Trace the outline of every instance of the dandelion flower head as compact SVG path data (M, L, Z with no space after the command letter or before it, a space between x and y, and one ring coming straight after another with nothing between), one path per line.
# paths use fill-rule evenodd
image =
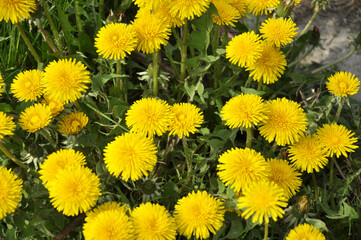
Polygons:
M9 116L8 116L3 112L0 111L0 140L1 140L7 135L12 135L14 134L15 126L16 128L14 121L13 122L13 117Z
M297 32L296 31L298 28L291 18L283 19L285 18L281 18L273 19L275 18L270 18L265 20L266 21L261 24L261 26L259 30L265 40L277 47L281 47L286 45L292 42L293 38L297 36Z
M211 0L171 0L169 4L170 8L170 12L172 16L177 16L182 19L185 19L192 20L195 16L199 16L198 17L202 15L202 13L206 12L210 4Z
M212 16L213 22L220 26L225 25L235 26L234 23L239 19L242 17L239 11L227 1L221 0L212 0L212 2L215 6L218 12L218 15L214 14L212 14Z
M151 137L155 135L160 136L168 130L169 124L172 117L171 107L163 100L158 99L154 98L144 98L137 101L132 104L126 114L125 121L126 119L126 124L133 132L137 132L145 134Z
M247 4L246 6L247 0L230 0L229 3L231 5L236 8L239 12L241 16L246 16L247 14Z
M219 199L215 198L210 195L205 191L198 191L197 193L193 192L182 198L178 200L177 204L175 206L174 216L176 223L178 227L178 232L183 235L190 239L192 235L199 239L205 239L209 238L211 231L214 235L218 229L219 230L223 224L225 211L224 207Z
M278 48L273 46L267 42L264 42L262 51L261 55L254 63L249 65L246 70L251 72L249 76L253 77L254 80L259 82L261 81L266 84L271 84L277 81L281 77L284 72L287 65L285 54Z
M308 124L305 112L303 110L299 104L293 101L289 100L285 98L278 98L265 103L268 105L269 111L267 115L269 117L266 121L261 123L261 127L259 129L261 135L269 142L276 141L277 145L282 146L296 142L306 130Z
M134 181L139 179L144 176L147 176L149 171L152 171L157 161L156 153L157 153L156 147L152 141L152 139L147 137L142 134L132 133L124 133L123 135L116 137L114 141L110 142L104 149L104 160L107 168L111 174L117 177L120 175L126 182L129 178Z
M86 84L91 82L90 77L90 73L87 71L85 66L80 62L78 62L74 59L63 59L51 62L47 66L44 71L44 82L45 92L51 99L55 99L61 102L67 103L75 101L81 97L82 93L86 91L88 87Z
M302 181L300 177L301 174L291 165L286 160L270 159L268 162L270 171L269 180L274 182L284 190L285 197L288 199L292 197L299 189L302 183Z
M4 91L4 85L5 87L4 78L3 80L1 73L0 75L0 96L2 96L2 94Z
M263 102L263 100L260 96L253 94L242 94L244 93L232 98L225 104L221 110L221 115L222 119L227 123L224 124L232 128L241 128L239 127L249 128L253 125L257 126L259 122L267 120L266 114L267 110L266 106Z
M327 149L319 144L319 138L314 135L303 135L297 142L290 146L289 150L290 160L294 165L298 169L302 171L307 171L307 173L311 173L314 171L319 172L319 170L323 168L328 162L327 153Z
M82 112L73 112L65 116L59 121L58 126L59 127L58 131L63 134L76 134L78 133L87 125L88 121L88 117Z
M57 116L63 109L64 111L64 103L57 100L51 98L47 95L43 95L44 99L42 103L47 105L51 110L51 113L52 117Z
M6 216L6 215L11 213L14 212L18 205L20 201L21 197L22 185L23 181L20 179L9 169L4 168L0 166L0 203L1 201L0 208L0 220Z
M0 0L0 21L4 20L7 22L10 20L13 24L17 23L25 19L30 17L30 13L34 12L36 8L36 4L35 0Z
M226 58L228 58L230 62L239 66L244 67L248 66L254 63L261 56L262 52L262 42L260 36L252 31L250 32L246 32L236 36L230 41L226 47Z
M164 19L170 23L171 27L178 27L182 26L185 22L186 19L181 19L180 17L171 15L169 9L170 9L169 2L165 3L161 3L158 7L154 9L154 13L159 15L158 16L163 19ZM137 14L141 14L141 11L149 11L149 9L145 8L141 9L139 9Z
M348 72L344 72L342 71L334 74L329 77L327 83L326 81L326 86L329 92L333 93L335 96L346 97L350 95L353 95L357 93L360 87L360 82L356 76L355 78L355 75Z
M133 239L133 229L132 224L126 212L127 210L125 206L115 202L106 202L93 210L87 213L83 227L83 233L85 240L92 240L99 239L103 240L124 239Z
M146 7L152 10L153 10L159 7L160 5L165 4L170 4L168 3L172 0L132 0L135 4L141 8L142 8Z
M52 204L59 212L63 212L64 215L70 216L74 216L87 211L91 209L96 203L101 194L99 187L100 185L100 180L97 175L93 173L89 168L82 166L75 166L73 167L69 167L59 170L54 179L48 182L47 186L49 193L49 197Z
M245 209L242 214L242 215L246 220L252 216L252 221L254 224L257 220L261 225L264 221L269 224L269 219L271 216L274 221L277 221L277 218L282 218L285 212L282 208L287 207L287 198L285 197L283 189L274 182L266 181L260 181L252 184L243 190L243 195L238 200L237 208L241 209Z
M223 183L227 186L230 185L234 188L235 192L238 192L246 187L250 184L257 181L266 180L269 174L269 168L265 159L261 154L252 149L248 148L243 149L239 148L235 148L230 150L229 150L221 155L218 160L219 164L217 165L218 175Z
M44 90L43 79L43 72L38 70L27 70L29 71L20 72L15 78L12 84L11 85L11 90L15 97L21 101L34 101L42 95Z
M305 223L300 225L299 225L290 231L286 238L286 240L326 240L325 236L321 233L319 229L312 226L312 225Z
M153 204L148 202L141 204L132 211L130 216L133 226L135 239L144 240L171 240L175 239L176 234L176 227L174 219L169 213L165 207L158 204Z
M63 169L70 167L83 166L86 164L85 160L85 156L80 152L76 151L72 149L61 149L55 152L54 152L47 156L47 157L44 161L40 166L39 174L41 175L40 178L45 186L48 182L49 182L53 181L56 177L58 172Z
M276 7L280 4L280 0L246 0L247 2L248 11L252 13L252 14L256 16L266 14L268 14L269 11L266 9L274 8L278 8Z
M347 157L347 152L353 152L358 146L354 144L357 142L357 138L352 136L354 136L354 134L344 126L335 123L331 124L324 124L321 128L317 129L316 133L319 139L320 146L327 148L327 156L331 157L336 155L337 159L341 155Z
M194 133L200 126L203 122L203 116L199 108L194 105L190 103L175 103L171 108L172 114L172 118L170 122L169 130L171 135L176 135L180 138L183 138L184 136L188 137L190 133Z
M137 45L137 38L136 33L132 25L128 25L123 23L110 23L100 28L100 29L95 39L95 47L97 48L97 52L103 56L103 58L107 58L115 60L123 59L135 49Z
M52 113L50 108L47 105L43 104L37 103L25 109L21 114L19 120L19 124L23 130L33 133L47 126L50 122L52 117Z

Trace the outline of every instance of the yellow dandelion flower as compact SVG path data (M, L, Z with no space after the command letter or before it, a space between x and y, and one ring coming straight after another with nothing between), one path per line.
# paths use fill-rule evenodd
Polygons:
M285 212L282 208L287 206L287 200L284 194L284 190L274 182L264 181L259 181L261 182L256 182L243 190L243 195L238 200L237 208L241 209L245 209L241 216L247 219L253 215L252 221L254 224L257 220L261 225L264 221L269 224L269 219L271 216L273 220L277 222L277 218L282 218Z
M47 106L44 104L37 103L25 109L21 114L19 120L19 124L23 130L30 132L35 132L47 126L50 122L52 117L51 114L51 109Z
M100 181L97 175L93 173L90 169L82 166L75 166L73 167L69 167L59 170L55 178L47 183L47 185L49 192L49 197L52 204L59 212L63 212L64 215L70 216L74 216L87 211L91 209L95 204L101 194L99 187L100 185Z
M321 233L319 229L312 226L312 225L305 223L300 225L299 225L290 231L286 238L286 240L326 240L325 236Z
M153 204L148 202L140 205L133 210L130 215L133 226L135 239L144 240L171 240L175 239L176 235L176 227L174 219L169 213L165 207L158 204Z
M4 20L7 22L10 20L13 24L21 21L26 18L30 18L30 13L34 12L36 8L36 5L35 0L15 0L17 1L9 0L0 0L0 21Z
M142 14L138 14L136 19L134 20L133 24L138 40L137 50L141 51L147 54L157 51L161 48L161 45L166 45L170 35L171 30L169 21L167 21L159 15L148 11L142 11Z
M169 4L170 8L170 12L172 16L176 16L182 19L185 19L192 20L195 16L199 16L198 17L202 15L202 13L206 12L208 8L211 1L212 0L171 0Z
M59 121L58 126L59 127L58 131L63 134L76 134L78 133L87 125L88 121L88 117L82 112L73 112L65 116Z
M22 188L22 183L23 181L16 176L10 169L6 169L0 166L0 203L1 201L0 208L0 220L6 216L6 215L11 213L14 212L18 205L20 201Z
M303 110L299 104L293 101L289 100L285 98L277 98L266 103L270 111L267 114L268 118L266 121L261 123L261 127L259 129L261 135L269 142L276 141L277 145L282 146L296 142L300 137L306 130L308 124L305 112Z
M47 95L43 95L44 99L42 103L47 105L51 110L51 113L52 117L57 116L63 109L64 111L64 103L57 100L51 98Z
M86 164L85 160L85 156L80 152L76 151L72 149L61 149L55 152L54 152L47 156L47 157L44 161L40 166L39 174L42 176L38 177L41 179L44 185L45 185L49 182L53 181L56 177L58 172L63 169L70 167L83 166Z
M254 63L249 65L246 70L251 72L249 76L252 76L255 81L262 81L266 84L271 84L278 80L282 75L287 65L285 54L279 48L275 47L265 41L263 44L263 49L260 56Z
M159 15L160 17L160 18L164 19L169 22L170 22L172 28L173 27L178 27L182 26L185 22L186 19L183 19L177 16L172 16L169 11L170 7L168 3L161 3L158 7L154 9L154 13ZM138 12L139 12L143 9L139 9Z
M307 171L307 173L311 173L315 170L317 172L325 166L328 162L327 153L327 149L320 145L318 137L311 135L303 135L297 142L290 146L289 150L289 154L291 162L293 163L296 168L302 171Z
M302 0L295 0L294 2L294 6L298 5L301 1Z
M350 95L353 95L357 93L360 87L360 82L357 77L355 79L355 75L352 74L347 72L342 72L342 71L334 74L329 77L327 83L326 81L326 86L329 92L333 93L335 96L346 97Z
M55 99L59 101L64 103L73 102L80 98L83 92L85 92L88 88L85 84L91 82L90 77L90 73L87 71L85 66L80 62L78 62L74 59L63 59L49 63L45 69L44 78L44 82L45 92L51 99Z
M3 112L0 111L0 140L1 140L7 135L12 135L14 134L15 126L16 128L14 121L13 122L13 117L9 116L8 116Z
M257 181L266 180L269 174L269 168L265 159L261 154L252 149L247 148L243 149L237 148L229 150L221 155L218 160L219 164L217 165L218 175L223 183L227 186L230 185L234 188L235 192L238 192L246 187L250 184Z
M125 239L133 239L133 231L132 224L129 218L126 213L126 209L124 205L122 206L118 203L112 202L108 202L99 206L95 209L87 213L83 227L83 233L85 240L102 240Z
M198 191L196 194L194 191L186 196L178 200L177 204L175 206L174 216L178 230L179 234L186 236L189 240L192 235L199 239L205 239L209 238L211 231L214 235L218 229L219 230L223 224L225 211L224 207L219 199L215 198L210 195L205 191Z
M153 143L151 138L148 138L141 134L131 133L124 133L123 135L116 137L114 141L110 142L104 149L104 160L106 165L108 169L111 174L117 177L120 175L126 182L129 178L134 181L139 179L143 176L147 176L149 171L152 171L157 161L156 151L157 153L156 147Z
M3 91L4 93L4 88L5 84L3 79L0 73L0 96L2 96Z
M212 14L212 16L213 22L220 26L225 25L235 26L234 23L238 21L237 20L241 18L241 15L239 11L227 1L221 0L212 0L212 2L215 6L218 12L218 15L214 14Z
M353 133L344 126L335 123L331 124L324 124L321 128L317 129L316 133L319 140L320 146L327 148L327 156L331 157L335 155L338 157L341 155L347 157L347 152L353 152L358 146L353 144L357 142L357 137L353 137L354 133Z
M21 101L34 101L38 99L43 93L44 88L43 79L43 72L38 70L27 70L29 71L20 72L15 78L12 84L11 85L11 90L15 97Z
M160 5L165 4L170 4L168 3L172 0L132 0L133 2L141 8L147 7L148 8L152 10L157 9Z
M229 4L236 8L239 12L241 16L246 16L247 14L247 9L246 9L247 7L246 2L247 4L247 0L229 0Z
M143 133L151 137L155 135L162 136L168 129L169 124L172 117L171 107L163 100L158 99L154 98L144 98L133 103L128 111L127 111L125 119L126 121L126 125L134 132Z
M292 42L293 38L297 36L297 32L296 31L298 28L291 18L283 19L285 18L279 18L277 19L271 18L264 20L266 21L261 24L261 26L259 30L265 40L271 43L277 47L281 47L286 45Z
M300 176L301 175L293 166L288 164L288 161L284 160L270 159L268 162L269 167L270 171L269 180L274 182L284 190L285 197L288 199L292 197L299 189L302 183Z
M176 135L180 138L183 138L184 136L188 137L190 133L194 133L200 126L203 122L203 116L199 108L194 105L190 103L176 103L171 108L172 114L172 118L170 121L169 130L171 135Z
M239 66L244 67L252 64L261 56L262 52L262 44L260 36L252 31L250 32L246 32L236 36L230 41L226 47L226 58L228 58L230 62Z
M97 52L104 58L108 59L118 60L126 57L126 54L130 54L137 46L137 36L135 31L132 25L128 25L123 23L111 23L101 27L95 39L95 47L97 48Z
M225 104L221 110L221 116L224 121L226 121L225 125L229 126L231 128L238 128L240 127L249 128L253 125L257 126L259 122L267 120L266 113L268 110L263 102L263 100L260 96L252 94L242 94L244 93L232 98Z
M267 9L276 8L280 4L280 0L246 0L247 2L248 11L255 15L255 16L264 14L264 13L268 14L269 12L269 10Z

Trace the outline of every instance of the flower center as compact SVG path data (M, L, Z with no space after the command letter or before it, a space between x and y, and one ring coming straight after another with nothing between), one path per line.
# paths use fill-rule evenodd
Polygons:
M26 81L28 82L25 82L24 86L27 88L28 88L32 85L30 81Z
M77 120L73 120L71 123L72 128L77 129L75 130L79 130L81 127L81 123Z
M343 82L340 82L339 85L340 90L342 91L346 91L348 86L347 87L347 83Z
M177 119L180 123L181 122L185 120L185 115L182 113L181 113L177 115Z
M39 117L35 115L36 116L31 117L30 122L33 124L35 124L39 122L40 120L40 118Z
M333 136L330 140L332 145L336 146L340 144L340 138L336 136Z

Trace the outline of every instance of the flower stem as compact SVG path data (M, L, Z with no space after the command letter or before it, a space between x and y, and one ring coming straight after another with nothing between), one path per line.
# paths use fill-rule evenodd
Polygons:
M318 202L318 187L316 179L314 172L312 172L312 178L314 187L315 197L316 202Z
M74 3L74 8L76 20L76 24L78 32L78 33L82 32L81 17L80 19L79 9L79 5L77 0L75 0Z
M293 66L302 60L306 57L313 51L314 47L313 47L308 51L301 57L295 60L289 64L288 63L288 68L292 67Z
M246 129L247 132L246 145L247 148L251 148L252 147L253 133L253 129L254 128L250 127Z
M253 77L249 76L246 82L244 87L247 88L249 88L251 84L252 80L252 78Z
M186 75L186 65L185 63L187 59L187 46L189 35L188 25L188 21L186 21L183 26L183 37L182 41L181 58L181 65L180 78L180 82L181 86L183 86L185 77Z
M179 190L179 193L182 193L185 185L186 186L187 186L191 179L192 175L192 158L191 153L188 147L187 138L183 136L182 141L183 146L185 154L187 167L187 176L185 181L182 186Z
M56 151L58 148L56 143L49 133L48 131L44 130L40 130L39 132L52 146Z
M30 41L26 35L19 22L15 23L15 24L19 31L21 36L29 49L31 53L34 57L38 63L41 63L41 60L39 56L32 45Z
M267 240L268 238L268 224L269 223L265 222L265 229L264 236L264 240Z
M345 102L345 98L343 97L342 96L341 101L339 104L335 117L333 122L336 123L337 123L338 120L340 116L344 102Z
M333 186L334 176L334 161L336 161L335 157L333 155L330 165L330 171L329 175L330 174L329 181L330 199L331 207L333 210L337 210L336 209L334 198Z
M33 177L37 177L37 179L40 175L40 174L31 169L21 161L14 156L14 155L9 152L5 146L1 143L0 144L0 149L9 159L20 167L30 172Z
M102 18L104 15L104 0L99 0L99 13Z
M263 82L261 79L258 83L257 91L261 91L262 90L262 86Z
M158 76L159 64L158 65L159 58L159 51L157 51L153 53L153 96L158 96L159 89L158 82Z
M124 90L124 86L122 77L118 77L117 76L116 81L117 92L120 99L125 100L126 98L126 94ZM119 75L122 73L122 68L120 59L116 60L116 74L120 74Z
M213 26L213 31L211 36L212 46L212 53L215 57L216 55L216 51L218 47L219 43L220 28L219 25L215 24ZM219 85L219 79L221 67L219 58L218 60L214 62L214 72L213 76L214 80L214 89L217 89Z
M270 149L266 154L265 157L266 159L270 157L271 157L272 153L273 154L277 147L277 145L276 140Z
M308 29L314 20L318 13L320 9L321 8L317 7L316 6L315 11L311 18L306 25L302 31L299 35L300 36L302 36Z
M257 32L258 31L258 27L260 19L259 15L257 15L255 24L254 28L254 32Z
M45 1L46 0L40 0L41 3L43 7L46 17L47 18L52 32L55 39L55 43L56 43L58 49L61 51L63 50L63 46L62 46L61 42L57 29L51 16L47 5Z
M174 74L176 79L179 79L180 75L179 77L179 72L177 68L173 59L172 55L167 46L166 45L165 49L167 57L171 65L172 70L173 68Z
M331 63L316 69L311 72L311 74L315 74L322 71L323 70L334 65L343 61L348 58L355 52L356 52L356 48L353 48L349 53L335 61Z

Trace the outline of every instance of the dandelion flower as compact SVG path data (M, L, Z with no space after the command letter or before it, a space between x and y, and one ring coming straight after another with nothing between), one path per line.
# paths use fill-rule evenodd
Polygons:
M14 134L15 126L16 128L14 121L13 122L13 117L9 116L8 116L3 112L0 111L0 140L1 140L7 135L12 135Z
M171 135L178 135L179 138L183 138L184 136L188 137L190 133L194 133L200 126L203 122L203 116L199 108L194 105L190 103L176 103L178 104L174 104L171 108L172 114L172 118L170 122L169 130Z
M221 155L218 160L219 164L217 165L218 175L223 183L227 186L230 185L234 188L235 192L238 192L246 187L250 184L257 181L266 180L269 174L269 168L263 156L259 153L252 149L247 148L243 149L237 148L229 150Z
M49 182L53 181L56 177L58 172L63 169L70 167L83 166L86 164L85 160L85 156L80 152L76 151L72 149L61 149L55 152L54 152L47 156L47 157L44 161L40 166L39 174L41 175L40 178L45 186L48 182Z
M141 134L131 133L124 133L123 135L116 137L114 141L110 142L104 149L104 160L106 165L108 169L111 174L117 177L120 175L126 182L129 178L134 181L139 179L143 176L148 176L148 171L152 171L157 161L156 151L156 147L153 143L151 138L148 138Z
M272 84L280 78L284 72L285 68L287 64L285 57L285 55L279 48L275 47L265 41L263 44L263 49L261 55L254 63L249 65L246 70L251 72L249 76L252 76L255 81L262 81L266 84Z
M309 224L305 223L300 225L299 225L290 231L286 238L286 240L326 240L325 236L320 232L318 228L316 228Z
M225 25L235 26L234 23L238 21L237 20L241 18L241 15L239 11L227 1L221 0L212 0L212 2L215 6L218 12L218 15L214 14L212 14L212 16L213 22L220 26Z
M44 104L45 104L51 109L51 113L52 117L57 116L63 109L64 111L64 103L57 100L53 99L46 95L44 95L43 105Z
M277 221L277 217L282 218L285 212L282 208L287 207L287 199L285 198L283 189L274 182L264 181L260 181L253 184L244 189L243 190L243 195L238 200L237 208L241 209L245 209L241 216L247 219L253 215L252 221L254 224L257 220L261 225L265 220L265 223L269 223L269 219L271 216L273 220Z
M246 16L247 14L247 12L246 7L247 9L246 1L248 0L230 0L229 3L231 5L236 8L239 12L241 16Z
M230 41L226 47L226 58L228 58L230 62L239 66L244 67L252 64L261 56L262 52L262 44L260 36L252 31L250 32L246 32L236 36Z
M43 83L43 72L38 70L27 70L29 71L20 72L15 78L12 84L11 85L11 90L15 97L19 99L21 101L34 101L38 99L43 93L44 88Z
M85 92L88 88L85 84L91 82L89 74L90 74L86 69L86 67L80 62L78 62L74 59L63 59L51 62L45 69L44 78L44 82L45 92L51 99L55 99L59 101L64 103L73 102L80 98L83 92Z
M325 166L328 162L327 153L327 149L321 146L318 137L311 135L304 135L295 143L289 148L289 153L291 162L293 163L295 167L302 171L307 171L307 173L311 173L315 170L317 172Z
M0 208L0 220L6 216L6 215L11 213L14 212L18 205L20 201L22 188L22 180L18 178L17 177L10 169L6 169L0 166L0 203L1 201Z
M147 54L157 51L161 48L161 45L166 45L170 35L171 30L170 27L170 23L163 18L162 18L157 14L152 13L149 11L143 11L143 13L137 16L133 23L134 29L136 33L138 40L137 50L141 51Z
M248 11L252 13L253 15L257 16L261 15L265 13L267 14L270 11L267 9L273 8L277 8L280 3L280 0L245 0L247 1Z
M91 209L95 204L101 194L99 187L100 185L100 181L97 175L96 175L88 168L81 166L75 166L73 167L69 167L59 170L54 179L48 182L47 186L49 191L49 197L52 204L59 212L63 212L64 215L70 216L74 216L87 211Z
M280 18L277 19L271 18L265 20L262 24L259 30L265 40L271 43L277 47L281 47L284 46L293 41L292 37L293 38L297 36L297 32L296 31L298 28L291 18L286 18L288 19Z
M146 8L144 7L151 9L149 10L153 10L159 7L160 5L165 4L169 4L170 0L132 0L133 2L141 8Z
M192 20L195 16L199 16L198 17L202 15L202 13L206 12L210 4L211 0L171 0L169 4L170 8L170 12L172 16L177 16L182 19L185 19Z
M223 224L224 218L225 209L220 200L210 195L205 191L198 191L197 193L193 192L188 194L187 196L180 199L175 206L174 215L179 234L186 236L189 240L193 234L197 239L205 239L209 238L211 231L214 235L218 229L219 230Z
M34 12L36 8L36 5L35 0L0 0L0 21L4 20L7 22L10 20L13 24L17 23L21 21L26 18L30 18L30 13Z
M153 98L144 98L139 100L132 104L129 110L127 111L125 119L126 120L126 124L133 132L137 132L146 134L151 137L154 135L160 136L167 131L170 121L172 117L171 108L164 100Z
M263 100L260 96L253 94L242 94L232 98L225 104L221 110L221 116L224 121L226 121L225 125L229 126L231 128L238 128L240 127L249 128L253 125L257 126L259 122L267 120L266 114L267 110L266 106L263 102Z
M51 115L51 109L47 106L44 104L37 103L25 109L21 114L19 120L19 124L23 130L33 133L43 128L49 124L51 120L52 116Z
M5 84L3 79L0 73L0 96L2 96L3 91L4 93L4 88Z
M320 146L327 148L327 156L331 157L336 155L337 159L340 155L347 157L347 152L353 152L358 146L353 144L357 142L357 138L353 137L354 133L353 133L344 126L335 123L331 124L324 124L321 128L317 129L317 135L319 139Z
M329 77L327 83L326 81L326 86L329 92L333 93L335 96L346 97L350 95L353 95L357 93L360 87L360 82L357 77L355 79L355 75L352 74L347 72L338 72Z
M63 134L76 134L78 133L87 125L88 121L88 117L82 112L73 112L65 116L59 121L58 126L59 127L58 131Z
M288 199L292 197L299 189L302 183L300 176L301 175L293 166L288 164L288 161L284 160L270 159L268 162L270 171L269 180L274 182L284 190L285 197Z
M133 231L132 224L129 218L126 213L126 209L124 205L122 207L119 203L111 202L106 202L95 209L87 213L83 227L83 233L85 240L95 240L99 239L103 240L124 239L133 239Z
M126 57L126 54L130 54L137 46L137 38L136 33L132 25L128 25L123 23L111 23L101 27L95 39L95 47L97 48L97 52L103 56L103 58L109 58L114 60L118 60Z
M176 235L176 227L174 219L170 215L166 208L158 204L154 204L147 202L148 203L143 203L131 212L131 219L133 226L135 239L144 240L171 240L175 239Z
M259 129L261 135L269 142L275 140L277 145L282 146L296 142L300 137L306 130L307 126L307 120L306 115L303 110L298 103L292 101L285 98L277 98L266 103L269 109L267 121L261 123L261 127Z
M298 5L301 1L302 0L295 0L294 5L294 6Z
M164 19L170 23L172 27L178 27L182 26L185 22L186 19L183 19L177 16L172 16L169 11L170 8L168 3L161 3L158 7L154 9L154 13L158 14L160 17L160 18ZM138 12L139 12L143 9L139 9Z

